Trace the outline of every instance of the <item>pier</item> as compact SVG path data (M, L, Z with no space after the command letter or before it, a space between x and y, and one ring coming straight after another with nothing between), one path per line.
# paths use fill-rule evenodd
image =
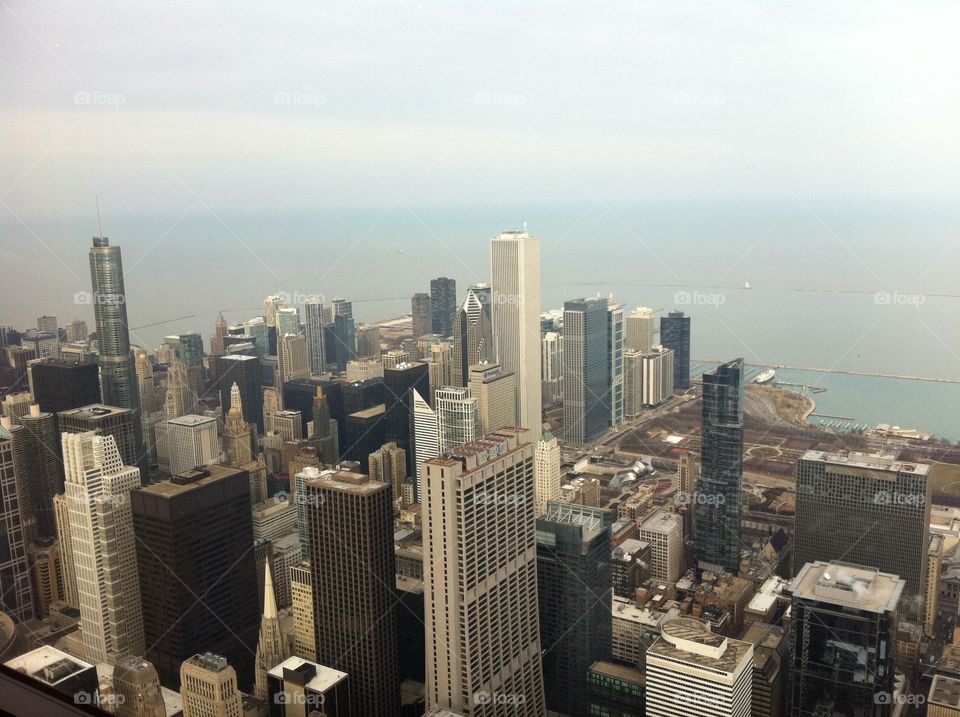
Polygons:
M829 373L871 377L941 383L954 384L960 384L960 379L908 375L832 368L827 368L768 363L745 362L744 366L763 367L777 369L797 370L824 373ZM730 359L721 360L700 358L692 360L696 363L714 363L721 364Z

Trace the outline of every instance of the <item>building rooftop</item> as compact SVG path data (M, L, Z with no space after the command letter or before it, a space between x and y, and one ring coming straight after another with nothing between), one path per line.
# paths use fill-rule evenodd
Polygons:
M821 462L836 466L851 467L876 471L913 474L922 476L929 475L929 464L899 461L894 454L872 454L856 452L831 452L808 450L803 455L801 459L806 461Z
M6 662L6 666L11 669L16 670L46 684L54 686L77 673L94 667L92 664L82 661L55 647L48 645L44 645Z
M663 623L661 630L661 637L648 650L648 656L659 656L730 674L736 673L745 659L752 659L753 646L749 643L725 637L711 632L708 625L700 620L689 617L678 617Z
M776 603L777 599L781 597L783 590L789 586L788 581L774 574L761 584L760 588L751 599L747 607L748 610L765 613Z
M646 516L642 523L637 524L640 530L666 531L682 526L682 517L680 514L662 510L655 510Z
M307 477L307 486L329 490L339 490L362 494L369 494L388 488L388 484L381 481L372 480L365 474L341 470L329 470L319 471L319 475L314 478L314 473L317 469L313 467L308 467L301 473Z
M103 404L92 404L85 406L60 412L57 415L61 417L74 418L85 420L100 420L112 416L127 414L131 412L129 409Z
M202 468L189 469L174 476L169 480L151 484L138 489L144 493L168 498L186 493L217 482L223 479L244 472L239 469L211 464Z
M870 612L891 612L896 610L905 582L897 576L880 572L876 569L839 562L817 562L805 564L791 584L789 590L796 597L803 599L821 601L837 605L853 607Z
M221 672L227 669L230 665L225 657L210 652L195 654L183 662L187 664L194 665L211 672Z
M346 673L294 656L285 660L268 671L269 676L286 682L294 681L317 693L325 693L348 677Z
M933 678L927 700L928 705L934 705L948 707L955 709L960 709L960 679L950 677L942 675L935 675Z
M216 419L212 417L193 414L189 414L183 416L167 420L167 423L170 424L188 427L193 427L206 424L215 423Z
M603 660L598 660L591 665L589 669L591 672L627 682L644 685L646 682L646 677L644 673L637 669Z

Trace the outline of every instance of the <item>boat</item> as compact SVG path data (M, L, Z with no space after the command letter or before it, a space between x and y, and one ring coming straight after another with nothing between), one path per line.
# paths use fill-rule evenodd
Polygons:
M776 375L775 370L771 369L767 369L758 374L754 381L757 384L764 384L768 383L774 379Z
M751 289L751 286L749 282L745 282L744 286L743 288L748 290Z

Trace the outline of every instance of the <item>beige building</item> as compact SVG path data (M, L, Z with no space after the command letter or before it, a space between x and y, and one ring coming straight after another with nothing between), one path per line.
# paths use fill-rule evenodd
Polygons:
M503 372L499 364L487 364L476 364L469 367L468 376L468 385L471 395L476 398L480 415L479 434L495 431L504 427L512 427L517 425L516 403L516 388L513 373Z
M558 440L547 430L537 445L534 458L535 480L535 501L536 513L538 517L545 514L548 501L560 499L561 493L561 454Z
M637 351L645 353L650 351L654 344L655 329L653 312L649 307L638 307L627 315L626 319L624 351Z
M364 381L383 376L383 364L379 357L372 358L367 357L347 361L346 366L346 380L351 383Z
M952 677L941 675L934 675L927 698L927 717L960 717L960 680Z
M430 359L429 366L429 383L431 392L435 393L437 389L446 386L454 385L453 378L453 356L452 345L445 341L439 341L430 345L428 355Z
M118 661L113 671L112 680L116 717L165 717L167 713L157 672L150 662L136 656L127 656Z
M280 337L277 342L278 362L281 383L285 383L290 381L309 378L311 371L307 341L303 334L286 334Z
M301 564L290 569L290 579L292 603L292 612L294 620L294 655L315 662L317 653L316 642L312 574L309 562L303 560Z
M676 582L682 573L682 556L683 552L682 519L680 515L662 510L656 510L647 515L638 526L638 538L651 544L651 576L655 579Z
M398 446L394 441L385 444L378 450L370 454L368 458L368 474L372 480L380 481L392 485L394 501L402 496L402 486L406 479L406 451Z
M534 503L533 447L526 429L502 429L423 463L423 539L427 661L427 707L442 707L468 717L504 714L504 705L497 702L497 695L512 696L511 714L541 717L545 712L545 704L537 608L537 578Z
M183 717L243 717L243 696L237 686L237 677L234 668L228 664L226 658L212 653L205 653L193 656L182 663L180 674L181 682L180 691L183 703Z
M65 494L58 494L53 497L53 503L57 528L57 534L63 569L62 575L64 600L69 605L73 607L79 607L73 548L69 518L69 508L67 499Z

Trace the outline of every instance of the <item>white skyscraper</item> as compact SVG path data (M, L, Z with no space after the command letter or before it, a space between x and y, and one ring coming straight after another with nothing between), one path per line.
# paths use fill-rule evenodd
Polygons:
M480 411L477 398L472 396L469 388L455 387L445 387L437 390L435 401L438 429L438 452L440 453L474 440L479 434L479 428L481 424Z
M610 302L607 306L609 331L608 336L608 359L610 367L610 378L611 382L610 393L611 418L610 423L611 427L618 427L624 422L624 365L623 361L624 345L624 314L622 304L615 303L611 297Z
M646 307L637 307L627 316L626 323L624 349L649 353L653 347L655 330L653 313L651 309Z
M422 499L422 466L423 462L439 455L439 430L437 414L416 389L412 389L412 399L411 408L413 415L414 438L412 447L415 462L414 489L414 500L419 503Z
M100 436L91 431L75 434L62 433L62 447L66 479L65 490L67 500L85 658L92 663L104 662L112 664L125 655L142 655L145 649L130 492L140 486L139 468L124 466L113 435Z
M217 420L213 417L194 415L187 415L166 421L167 452L170 473L175 475L198 466L204 466L219 460L220 454L220 443L217 431Z
M536 513L538 517L546 513L547 501L560 499L561 491L561 451L557 440L548 430L537 444L534 460L535 474Z
M506 714L539 717L545 714L544 692L537 601L537 552L534 515L533 449L525 429L502 429L423 464L423 539L427 669L427 708L445 708L466 717L483 717Z
M542 390L542 402L548 406L558 403L563 400L563 334L558 332L549 331L544 333L541 342Z
M309 300L304 303L304 326L311 373L316 374L321 374L325 372L324 331L324 303L320 300Z
M503 232L491 240L492 322L497 359L505 372L514 372L517 384L517 413L519 424L530 429L530 441L535 445L542 432L540 345L540 259L539 240L525 231Z

